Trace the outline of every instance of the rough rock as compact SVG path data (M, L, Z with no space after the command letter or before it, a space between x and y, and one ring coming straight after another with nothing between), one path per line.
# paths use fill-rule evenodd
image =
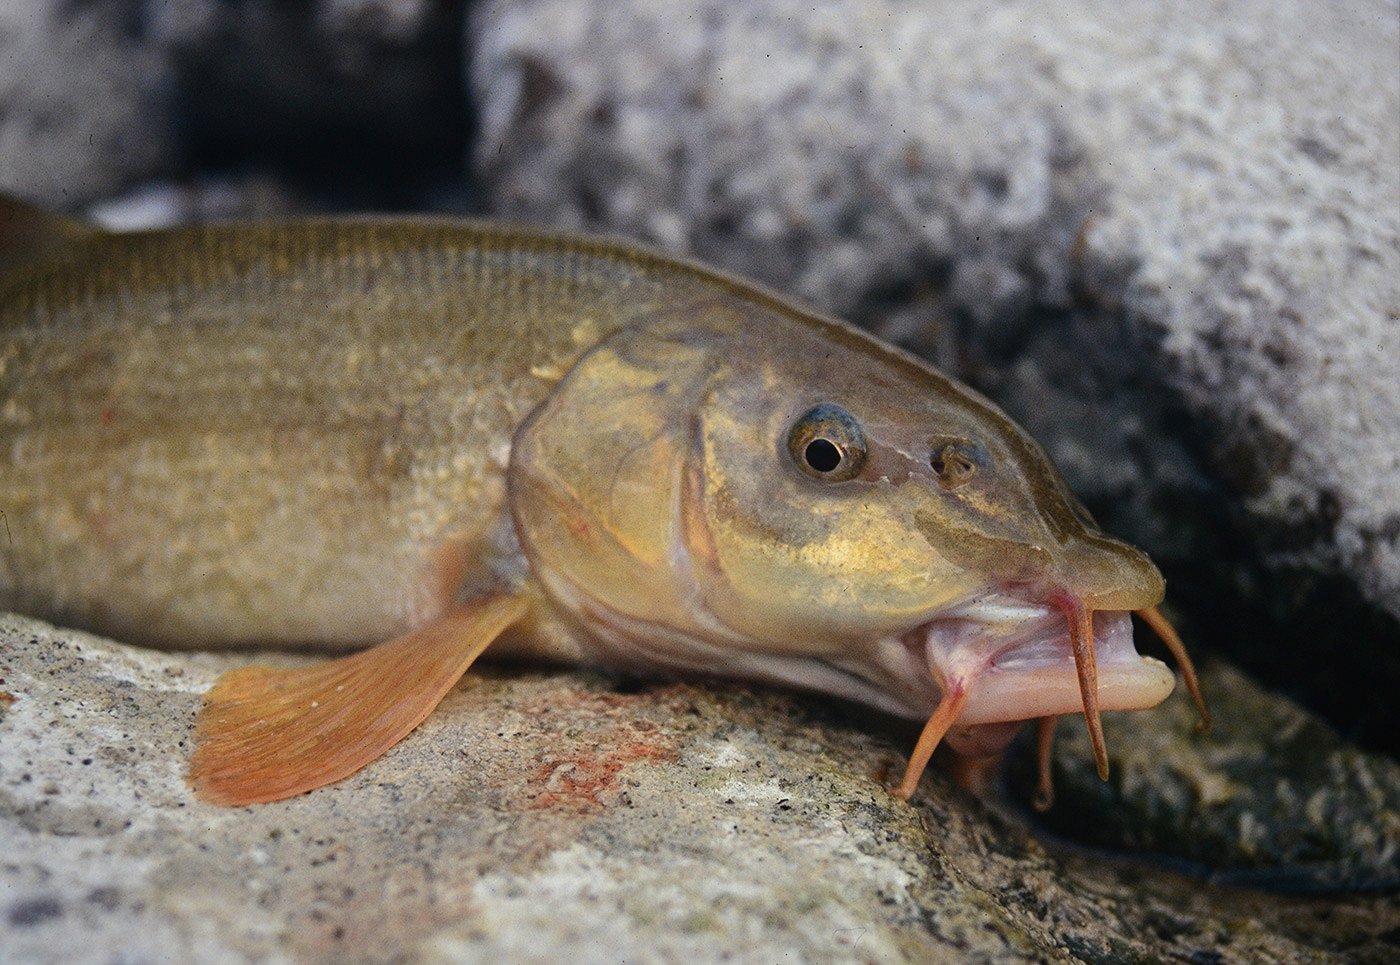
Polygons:
M503 215L638 235L760 278L908 344L988 391L1038 437L1108 527L1150 550L1202 635L1373 743L1395 747L1384 680L1400 682L1400 35L1397 3L1337 6L1298 0L1210 0L1167 6L1084 0L936 5L854 0L826 4L659 0L612 4L605 18L570 0L508 0L476 8L472 81L483 121L475 156L493 209Z
M1207 668L1201 679L1215 709L1215 727L1209 734L1192 734L1194 709L1184 700L1172 700L1152 714L1110 714L1104 726L1113 768L1108 783L1097 778L1085 729L1075 721L1059 739L1055 761L1057 803L1044 817L1044 825L1067 838L1108 848L1161 855L1164 859L1187 863L1221 883L1296 890L1400 887L1400 766L1390 757L1365 753L1340 741L1334 731L1289 701L1266 692L1244 675L1217 661ZM1018 758L1014 795L1026 800L1034 783L1031 753Z
M9 961L70 963L149 960L372 961L765 961L1272 961L1387 960L1400 918L1388 895L1329 901L1217 889L1101 855L1047 851L1019 821L955 790L943 773L931 773L911 807L886 793L912 735L813 701L736 687L624 683L590 674L498 669L472 674L410 739L354 778L294 800L254 808L218 809L192 800L181 779L197 697L219 671L248 658L145 652L18 617L0 617L0 941Z
M62 0L9 0L0 4L0 189L54 207L69 208L127 186L170 166L174 121L170 106L171 76L167 59L144 30L144 21L134 4L73 3Z

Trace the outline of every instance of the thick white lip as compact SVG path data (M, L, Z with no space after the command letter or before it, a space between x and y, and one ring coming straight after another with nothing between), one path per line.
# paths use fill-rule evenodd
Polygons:
M931 673L945 691L951 681L961 679L968 690L967 702L956 723L966 725L1006 722L1083 712L1083 704L1065 616L1056 608L998 596L975 601L940 616L918 629L922 640L910 640L910 645L921 644ZM1094 637L1100 709L1106 711L1149 709L1164 700L1174 688L1175 676L1163 662L1139 655L1134 648L1130 615L1124 611L1101 611L1094 614Z

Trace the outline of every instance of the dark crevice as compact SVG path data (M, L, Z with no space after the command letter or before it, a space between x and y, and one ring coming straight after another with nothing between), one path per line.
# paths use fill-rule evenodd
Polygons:
M434 200L463 194L469 130L469 112L463 79L465 3L436 4L416 35L400 44L380 37L331 34L308 22L312 8L300 5L269 5L264 18L244 18L236 30L216 23L217 41L175 48L182 171L275 172L314 205L330 210L360 209L397 210L436 206Z

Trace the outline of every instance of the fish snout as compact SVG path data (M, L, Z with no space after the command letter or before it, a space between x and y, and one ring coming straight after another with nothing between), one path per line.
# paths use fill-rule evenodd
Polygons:
M1061 556L1059 586L1089 610L1132 611L1156 606L1165 596L1165 582L1160 572L1145 553L1127 544L1107 537L1095 535L1072 542Z

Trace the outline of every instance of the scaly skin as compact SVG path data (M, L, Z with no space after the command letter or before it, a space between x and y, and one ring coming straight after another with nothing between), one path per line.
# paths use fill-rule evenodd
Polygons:
M969 727L1084 710L1150 707L1171 691L1171 674L1134 654L1126 611L1154 607L1163 580L1144 554L1099 532L1037 445L990 402L904 353L730 276L619 243L465 221L371 219L234 225L109 236L22 209L25 244L0 238L0 497L9 532L0 549L0 605L132 640L182 649L266 645L343 651L421 632L449 660L436 620L466 625L455 606L524 615L493 649L639 669L760 679L822 691L930 722L919 745L930 752L950 726L955 744L986 750ZM808 438L838 441L845 467L828 478L803 463ZM900 793L912 793L919 753Z
M581 243L469 223L422 220L212 227L129 235L99 235L0 279L0 501L11 535L0 547L0 605L129 639L180 648L276 644L341 650L382 641L431 615L441 604L443 551L473 561L503 507L505 463L513 430L584 350L618 327L715 282L687 271L656 271L656 259L620 246Z

